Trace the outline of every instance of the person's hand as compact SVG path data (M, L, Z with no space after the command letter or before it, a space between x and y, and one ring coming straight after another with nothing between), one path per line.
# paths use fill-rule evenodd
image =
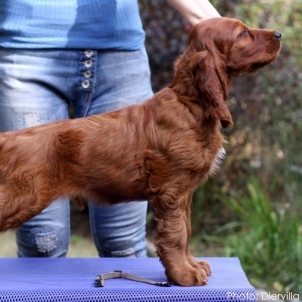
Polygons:
M216 17L220 17L220 15L217 11L208 0L168 0L181 15L193 26L203 20Z

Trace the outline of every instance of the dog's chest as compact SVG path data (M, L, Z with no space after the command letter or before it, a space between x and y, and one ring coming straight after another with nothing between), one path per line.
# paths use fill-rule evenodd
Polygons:
M213 161L212 162L209 174L212 175L216 173L220 168L220 167L223 162L226 155L226 152L224 148L222 147L221 147L216 154L216 155Z

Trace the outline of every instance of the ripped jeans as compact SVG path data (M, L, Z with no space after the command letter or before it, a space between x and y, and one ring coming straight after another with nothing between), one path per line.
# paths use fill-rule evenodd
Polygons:
M75 119L116 109L128 105L141 102L152 96L148 59L144 48L136 51L55 50L17 50L0 48L0 132L16 130L49 122L69 118L69 105L72 105ZM109 207L89 205L91 231L100 257L146 257L145 229L147 202L132 202L127 204L121 204ZM67 255L70 235L69 202L61 200L56 200L41 213L23 224L16 232L17 251L18 257L63 257Z

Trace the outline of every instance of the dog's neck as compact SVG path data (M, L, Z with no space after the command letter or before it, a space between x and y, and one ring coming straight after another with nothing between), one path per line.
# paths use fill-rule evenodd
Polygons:
M192 86L192 80L187 75L180 72L175 75L169 87L170 88L179 96L184 99L189 100L195 102L199 102L199 101L201 97L199 92L193 84Z

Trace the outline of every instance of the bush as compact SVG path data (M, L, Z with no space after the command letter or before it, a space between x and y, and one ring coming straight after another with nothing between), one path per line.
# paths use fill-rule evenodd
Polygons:
M254 180L248 185L249 196L243 196L226 201L227 206L235 213L240 220L226 225L217 230L217 236L208 237L208 240L213 241L224 242L225 256L238 256L246 273L255 284L259 286L264 285L271 290L275 289L284 292L289 291L302 294L302 230L299 222L300 220L297 214L285 205L275 208L273 204L264 193L258 181Z

